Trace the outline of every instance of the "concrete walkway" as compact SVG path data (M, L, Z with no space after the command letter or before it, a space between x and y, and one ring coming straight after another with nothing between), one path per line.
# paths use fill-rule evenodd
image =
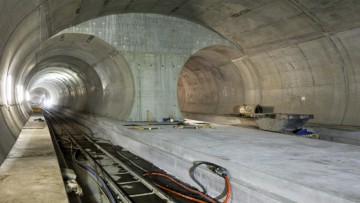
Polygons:
M27 203L31 202L42 203L64 203L68 201L56 155L53 146L48 128L45 122L33 121L39 118L45 119L40 115L32 115L29 120L22 130L16 143L3 163L0 167L0 203Z

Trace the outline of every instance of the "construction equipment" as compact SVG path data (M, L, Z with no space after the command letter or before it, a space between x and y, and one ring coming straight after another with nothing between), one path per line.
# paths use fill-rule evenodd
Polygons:
M240 116L247 117L251 117L252 114L259 113L263 113L263 109L262 106L258 105L250 105L245 104L237 106L236 105L233 109L233 111L235 114L239 114Z
M259 129L268 131L279 132L290 132L301 129L307 123L309 119L313 119L315 117L311 114L281 114L270 113L266 114L253 114L250 116L254 118L257 120L255 120L259 128Z
M38 107L32 107L33 114L34 113L42 113L42 108Z

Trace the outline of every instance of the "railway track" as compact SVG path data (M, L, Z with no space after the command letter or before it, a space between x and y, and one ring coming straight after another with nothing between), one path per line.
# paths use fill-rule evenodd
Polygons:
M44 109L44 115L52 131L56 134L55 136L62 148L63 153L67 154L67 160L71 159L71 161L84 170L98 183L100 191L107 201L113 203L117 202L130 203L146 203L201 202L217 202L217 201L180 181L169 175L152 164L131 153L119 146L115 146L108 142L94 137L89 129L55 112ZM176 190L178 194L174 195L174 190ZM152 174L158 175L153 178ZM182 198L180 194L185 194ZM167 185L165 187L160 185Z

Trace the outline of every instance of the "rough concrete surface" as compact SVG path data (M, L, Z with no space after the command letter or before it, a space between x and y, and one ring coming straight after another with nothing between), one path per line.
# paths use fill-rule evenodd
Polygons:
M0 167L0 202L5 203L30 203L28 202L45 203L53 202L60 203L64 203L68 202L60 170L49 132L47 127L40 129L23 129L18 139L5 161ZM40 118L38 117L30 117L30 119Z
M118 122L112 119L87 116L82 117L76 116L81 121L91 125L97 136L109 137L112 142L121 145L134 153L147 159L173 174L191 183L188 173L193 161L210 161L226 167L230 172L230 176L234 186L233 190L234 194L232 198L233 202L251 202L250 197L260 202L278 201L283 202L321 202L325 203L334 202L360 202L360 173L358 169L360 152L359 146L309 139L251 129L214 124L215 129L185 130L175 129L171 126L161 126L161 130L140 131L128 129ZM208 173L204 172L200 176L208 188L212 195L220 194L223 188L222 180Z

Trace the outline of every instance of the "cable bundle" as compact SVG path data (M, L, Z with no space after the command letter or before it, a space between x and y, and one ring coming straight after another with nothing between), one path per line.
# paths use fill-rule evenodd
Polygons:
M193 189L181 183L165 173L155 172L144 173L143 176L157 176L165 178L171 181L177 185L181 187L194 194L199 195L203 198L207 200L205 201L180 193L169 188L155 183L156 186L165 191L174 195L193 201L199 203L205 203L209 202L212 203L216 203L220 202L208 196L206 188L195 178L195 170L198 166L203 165L207 165L207 166L211 171L220 176L224 178L226 184L226 188L227 194L225 200L221 203L226 203L229 201L231 194L231 186L230 181L228 177L228 173L226 169L213 163L201 161L202 162L195 162L193 167L190 168L190 175L193 180L202 188L203 192Z

